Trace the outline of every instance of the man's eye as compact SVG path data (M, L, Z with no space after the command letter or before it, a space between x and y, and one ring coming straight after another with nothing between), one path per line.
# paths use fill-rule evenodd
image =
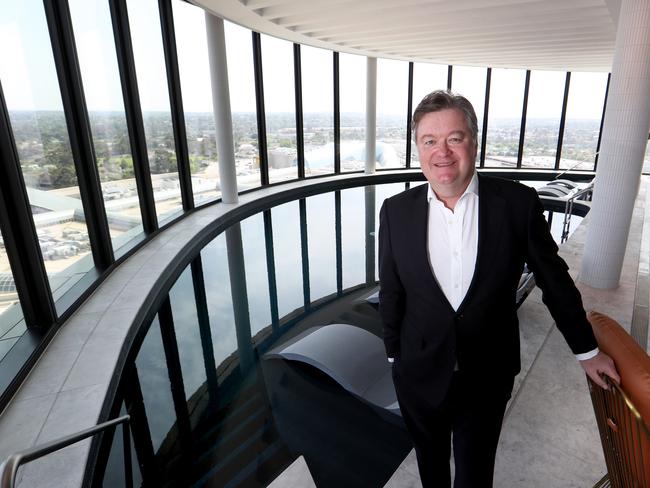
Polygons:
M424 145L429 146L435 145L435 141L430 139L424 141Z
M449 139L449 143L454 144L460 144L462 142L462 138L456 137L454 137Z

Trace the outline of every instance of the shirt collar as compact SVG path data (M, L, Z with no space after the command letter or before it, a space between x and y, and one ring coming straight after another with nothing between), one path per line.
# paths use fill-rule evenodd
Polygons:
M471 179L466 189L459 199L460 200L464 198L468 194L473 194L478 196L478 178L477 173L475 170ZM442 204L435 194L430 184L428 184L427 202L431 202L433 200L434 202Z

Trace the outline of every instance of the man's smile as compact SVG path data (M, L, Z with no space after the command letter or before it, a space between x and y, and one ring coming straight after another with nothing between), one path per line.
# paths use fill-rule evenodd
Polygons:
M445 161L441 162L434 163L432 164L436 167L448 167L456 163L454 162L456 161Z

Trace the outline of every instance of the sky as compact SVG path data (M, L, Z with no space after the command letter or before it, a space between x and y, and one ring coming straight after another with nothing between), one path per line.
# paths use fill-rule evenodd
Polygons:
M22 0L18 2L0 0L0 45L12 47L0 50L0 80L10 110L62 110L42 0ZM69 0L88 109L92 111L124 110L107 0ZM141 104L144 111L169 111L169 104L160 27L156 0L127 0ZM203 10L179 0L172 0L184 108L188 112L211 112L212 106L208 53ZM293 55L291 42L262 35L262 52L266 111L271 112L294 112ZM251 35L249 30L226 21L225 25L232 112L254 112L255 104ZM333 103L332 86L332 55L330 51L302 45L303 105L304 112L331 112ZM403 115L407 103L408 62L378 59L377 114ZM518 118L521 114L525 69L493 69L491 82L490 115L496 118ZM600 119L607 75L603 73L573 73L571 78L568 118ZM559 118L563 96L565 73L532 71L528 110L529 118ZM365 112L365 90L366 62L364 57L341 53L340 58L341 112ZM468 97L473 103L480 118L483 111L486 68L456 66L453 71L452 89ZM423 95L436 88L446 88L447 66L414 63L414 107Z

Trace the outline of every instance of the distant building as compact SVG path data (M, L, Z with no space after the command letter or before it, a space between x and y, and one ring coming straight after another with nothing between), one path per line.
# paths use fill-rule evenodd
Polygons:
M279 147L270 150L268 154L269 158L269 167L277 169L289 167L296 164L297 150L292 148Z

